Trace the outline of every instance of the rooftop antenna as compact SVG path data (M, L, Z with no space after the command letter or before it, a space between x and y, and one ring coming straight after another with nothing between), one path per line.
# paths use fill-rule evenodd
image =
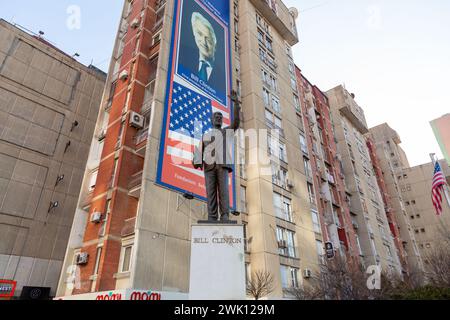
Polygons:
M80 54L76 52L76 53L72 55L72 58L79 57L80 57Z
M39 33L39 38L43 38L43 37L45 33L44 32L40 30L38 33Z

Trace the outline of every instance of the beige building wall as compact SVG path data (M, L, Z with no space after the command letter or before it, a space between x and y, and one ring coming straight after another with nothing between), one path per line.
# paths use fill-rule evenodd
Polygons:
M405 207L403 198L399 182L403 181L404 175L403 171L410 166L404 151L400 146L401 140L397 132L390 127L386 123L369 129L376 145L377 155L384 173L384 177L395 215L396 220L400 230L400 234L403 246L406 251L408 263L410 270L411 276L421 276L423 272L423 262L418 249L413 229Z
M441 216L437 216L431 200L431 189L434 167L432 163L430 163L403 169L401 177L399 180L399 185L411 228L417 242L418 249L423 260L426 271L428 263L427 256L434 250L439 248L439 244L444 238L448 241L450 234L450 207L443 198L443 212ZM439 162L448 182L450 181L450 168L444 159Z
M354 95L349 93L343 86L338 86L326 92L330 102L335 129L335 133L341 157L350 204L350 210L357 225L357 233L361 249L361 261L367 267L371 265L380 265L383 271L396 273L401 275L401 266L390 231L381 194L376 179L364 136L368 131L363 109L354 101Z
M85 67L44 40L32 35L0 19L0 278L18 281L16 295L20 295L23 286L51 287L51 295L55 294L73 219L101 99L106 75L94 67Z

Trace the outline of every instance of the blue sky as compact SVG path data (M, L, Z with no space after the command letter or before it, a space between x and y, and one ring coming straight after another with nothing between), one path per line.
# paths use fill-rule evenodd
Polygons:
M294 49L295 60L309 80L317 85L324 91L339 84L345 84L348 90L356 94L356 100L364 109L370 127L387 121L401 136L404 148L412 165L428 162L430 151L442 156L428 122L449 112L450 90L450 1L440 0L285 0L286 5L298 7L300 14L298 23L300 42ZM43 30L47 39L69 54L80 53L79 61L86 64L93 63L105 71L108 67L123 2L119 0L57 0L44 0L34 1L16 0L12 1L0 1L0 17L21 25L33 31ZM69 15L66 10L72 5L79 6L81 15L80 29L71 29L66 26Z

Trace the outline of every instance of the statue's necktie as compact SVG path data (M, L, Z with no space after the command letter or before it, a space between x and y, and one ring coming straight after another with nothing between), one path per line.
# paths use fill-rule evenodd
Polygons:
M199 75L200 79L206 82L208 79L207 69L208 65L205 61L201 61L201 69L200 67Z

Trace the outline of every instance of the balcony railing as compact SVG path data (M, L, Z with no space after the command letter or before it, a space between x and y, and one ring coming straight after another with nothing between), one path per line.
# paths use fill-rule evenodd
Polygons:
M137 135L135 137L135 145L139 145L148 139L148 135L149 131L148 128L137 133Z

